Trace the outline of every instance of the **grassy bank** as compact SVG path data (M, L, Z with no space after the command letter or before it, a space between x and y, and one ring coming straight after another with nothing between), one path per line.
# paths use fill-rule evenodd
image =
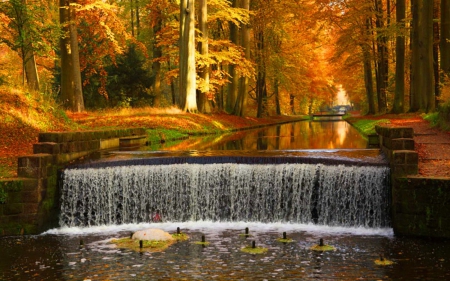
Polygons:
M106 110L73 114L65 111L55 102L53 97L47 96L40 93L31 93L4 87L0 87L0 130L2 134L0 141L0 178L16 177L17 173L17 160L19 156L33 154L33 144L37 142L39 132L99 130L104 129L129 128L141 127L146 129L150 142L153 143L184 139L192 135L216 134L225 132L266 125L299 119L299 117L280 116L267 118L239 117L220 112L212 114L191 114L185 113L176 108L157 109L153 108L141 108L135 109L127 108Z

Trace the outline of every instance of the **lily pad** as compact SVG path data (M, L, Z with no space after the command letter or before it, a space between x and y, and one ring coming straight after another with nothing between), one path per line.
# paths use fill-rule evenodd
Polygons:
M394 262L386 259L377 259L376 261L375 259L375 264L381 266L385 266L394 264Z
M189 239L189 236L187 234L180 232L181 233L176 233L172 234L172 237L177 241L185 241Z
M289 243L294 242L294 240L289 238L283 239L285 238L277 238L277 241L283 243Z
M310 247L310 250L317 251L322 251L320 252L329 251L335 251L336 249L336 248L330 245L323 245L321 246L317 244L318 245L314 245Z
M195 241L196 242L192 242L195 243L193 244L206 246L210 245L210 242Z
M255 247L253 248L252 246L248 246L243 248L242 247L241 251L246 253L255 254L262 254L267 252L268 250L267 248L259 247Z

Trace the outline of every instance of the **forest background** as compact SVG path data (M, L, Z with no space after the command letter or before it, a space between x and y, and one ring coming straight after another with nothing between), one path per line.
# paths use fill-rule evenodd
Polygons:
M60 0L5 0L0 2L0 123L3 133L24 109L23 102L38 108L37 115L50 115L62 121L67 120L67 113L85 112L87 110L125 109L138 107L152 111L158 107L196 113L224 113L235 116L257 117L310 114L345 104L366 114L438 111L442 120L448 120L450 98L450 0L128 0L128 1ZM28 120L34 129L57 130L68 125L49 126L36 123L42 122L35 115L35 120ZM33 119L33 116L25 114L25 119Z

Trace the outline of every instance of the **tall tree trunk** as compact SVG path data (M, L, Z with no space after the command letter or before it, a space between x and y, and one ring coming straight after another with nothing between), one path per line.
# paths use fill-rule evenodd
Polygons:
M238 85L239 79L234 65L230 64L229 67L230 82L228 86L228 91L226 107L228 112L232 113L236 102L238 90ZM238 26L234 23L230 21L229 23L230 35L230 41L238 46L239 43L239 37ZM237 9L238 5L238 0L232 0L232 7Z
M392 112L398 114L404 112L404 102L405 80L405 38L403 34L405 26L404 22L406 13L405 4L405 0L397 0L396 5L396 19L398 27L400 30L399 34L397 34L396 43L396 56L395 87L395 91L394 102Z
M186 64L186 85L185 92L186 97L184 107L184 111L192 113L196 113L198 111L197 107L196 92L196 77L195 54L195 6L194 4L195 0L188 0L188 4L186 8L187 15L185 19L185 27L184 34L186 37L186 53L187 57L180 59L184 59Z
M370 51L370 47L365 44L361 45L363 58L364 78L366 92L366 96L368 105L368 110L367 114L376 114L374 95L373 88L373 82L372 69ZM370 18L366 18L365 23L365 30L368 36L371 33L370 28L371 25Z
M279 94L279 82L278 78L275 78L274 85L274 91L276 107L276 115L281 115L281 108Z
M239 82L239 86L238 97L236 103L235 110L234 108L234 113L239 116L245 116L247 111L248 95L247 96L249 80L248 77L241 77ZM250 28L249 24L248 24L241 27L241 45L243 48L245 53L245 57L248 61L251 59L250 48ZM242 0L242 8L250 12L250 0Z
M33 43L30 39L30 28L31 28L29 19L23 18L23 25L22 30L19 30L19 32L23 33L21 37L23 38L22 47L22 52L23 66L27 82L27 86L29 90L35 91L39 91L39 78L35 58L33 47ZM23 0L22 3L23 7L20 11L26 11L28 5L27 0ZM26 14L22 14L21 17L26 17Z
M260 118L266 115L267 105L267 98L266 75L266 70L264 52L265 42L263 30L260 30L256 32L257 57L256 62L257 60L257 74L256 89L257 111L257 115L256 117Z
M291 111L291 114L294 115L296 114L295 109L295 96L291 94L289 96L290 100L289 103Z
M440 43L441 65L440 67L445 76L450 77L450 0L441 0L441 30Z
M23 57L24 61L24 68L26 76L28 89L34 91L39 91L39 78L36 64L34 52L31 50L26 50L25 48Z
M140 34L140 15L139 4L139 0L136 0L136 13L135 11L136 17L136 32L137 38Z
M130 15L131 31L132 37L135 37L135 33L134 29L135 31L134 22L134 4L133 0L130 0Z
M60 22L63 35L60 37L61 69L61 102L65 108L70 108L70 105L73 104L73 100L72 81L73 81L71 52L70 45L70 39L69 22L70 18L69 13L69 0L60 0Z
M180 108L184 108L186 103L186 80L187 74L186 76L187 66L187 56L188 36L184 33L186 33L186 29L185 29L187 17L187 6L188 0L180 0L180 23L179 54L179 104Z
M416 54L419 54L419 37L418 33L419 25L419 2L422 0L411 0L411 12L412 16L411 31L411 69L410 102L410 111L415 112L419 111L421 107L421 102L420 93L418 88L419 72L419 59L420 57Z
M79 60L78 41L76 22L76 10L71 4L70 0L60 0L60 22L62 27L63 35L60 39L61 57L61 96L63 105L70 110L74 112L80 112L84 111L84 102L82 90L81 75Z
M199 111L205 113L211 113L211 101L209 95L210 95L209 80L209 70L210 72L209 64L205 64L200 71L200 76L203 80L205 84L203 88L199 90L199 97L198 99ZM208 41L207 18L207 0L200 0L199 26L200 31L202 36L202 41L200 44L200 52L204 57L208 57Z
M153 27L153 58L152 69L154 78L153 87L153 92L154 96L153 105L155 107L159 107L161 99L161 64L160 60L162 56L162 46L157 46L159 33L162 27L162 17L161 12L159 9L158 11L156 24Z
M433 74L433 4L431 0L414 0L412 1L414 8L413 21L413 34L414 32L412 55L412 62L413 80L411 84L413 101L411 109L413 111L421 111L430 112L435 109L434 77Z
M70 43L72 64L73 84L73 103L71 107L72 111L77 112L81 112L85 110L84 106L84 102L82 89L82 85L80 65L79 57L78 42L78 36L76 22L76 11L75 7L71 5L69 9L70 13L70 22L69 26L70 34Z
M375 0L376 20L377 36L376 40L377 44L377 70L376 74L377 82L377 92L378 108L378 112L385 113L387 108L386 94L388 83L388 57L387 40L385 34L385 22L384 15L383 4L382 0Z
M440 91L440 87L439 82L440 82L439 59L439 23L433 20L433 51L432 49L433 55L433 65L434 83L435 101L435 105L438 106L439 102ZM439 14L440 4L438 0L435 0L433 6L434 6L433 11L433 19L437 19L439 18Z

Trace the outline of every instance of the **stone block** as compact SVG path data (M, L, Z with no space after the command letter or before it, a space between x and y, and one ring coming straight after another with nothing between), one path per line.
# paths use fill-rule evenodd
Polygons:
M394 178L399 177L403 177L411 175L417 175L418 173L418 165L416 164L394 164L392 165L391 166L391 176Z
M28 204L23 204L23 208L24 214L37 214L39 209L39 204L35 203L26 203Z
M375 147L380 145L380 137L376 134L370 134L372 135L368 135L368 145L371 147Z
M403 138L399 138L395 139L385 138L383 144L387 149L394 150L414 150L414 141L413 139Z
M47 166L51 164L53 159L52 155L48 154L34 154L36 155L31 155L19 157L18 162L18 176L21 177L35 178L44 177L47 175Z
M400 164L418 164L418 154L416 151L410 150L394 150L396 151L392 151L392 159L391 163L395 165Z
M123 137L119 139L119 144L120 148L126 148L137 147L145 145L147 141L147 137L146 135L143 135L139 136L133 136Z
M406 127L392 127L380 126L376 125L375 127L376 133L384 137L393 139L398 138L413 138L414 136L414 132L412 128Z
M104 139L100 140L99 145L99 149L108 149L112 148L119 147L119 138L110 138L108 139Z
M33 153L35 154L39 154L43 153L48 154L59 154L60 152L60 146L58 143L52 142L42 142L34 144L33 145Z
M8 203L4 205L3 206L3 213L5 216L22 214L23 212L23 204L21 203Z

